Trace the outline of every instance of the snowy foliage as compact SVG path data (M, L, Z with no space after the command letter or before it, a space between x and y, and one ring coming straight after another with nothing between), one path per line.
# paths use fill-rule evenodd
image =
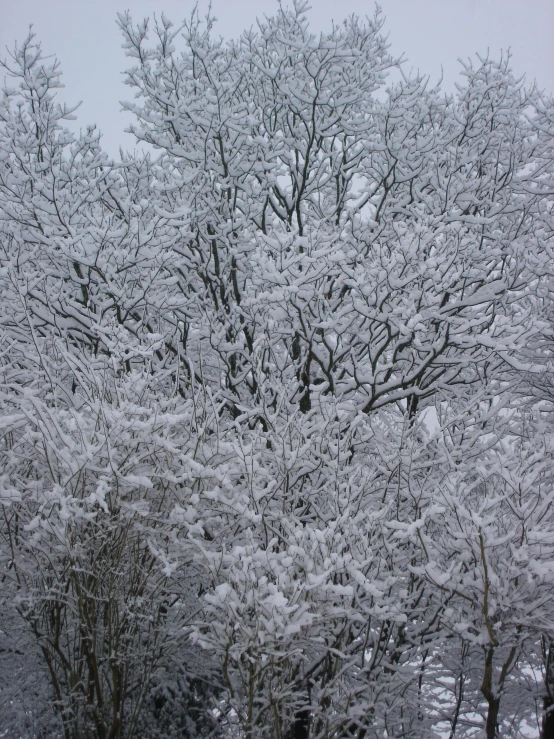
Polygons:
M306 2L298 0L232 42L223 42L196 13L179 28L163 17L135 25L128 14L118 16L128 57L135 137L149 147L111 161L93 127L74 137L63 125L75 112L59 103L60 71L30 35L5 64L8 83L0 107L0 624L1 701L0 736L120 739L127 737L234 737L278 739L498 737L554 736L554 412L552 391L554 322L554 103L513 75L508 57L464 63L457 92L451 96L408 74L388 50L381 16L350 19L318 37L309 32Z

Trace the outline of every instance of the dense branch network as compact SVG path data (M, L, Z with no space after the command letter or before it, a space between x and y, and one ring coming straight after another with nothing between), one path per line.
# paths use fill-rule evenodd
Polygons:
M75 111L56 101L62 73L30 35L3 66L11 82L0 105L0 659L5 663L0 721L15 736L99 737L234 737L279 739L522 736L533 726L546 739L554 735L554 545L552 396L554 104L512 74L509 57L467 62L454 95L408 74L386 45L382 17L349 20L316 37L309 29L306 3L299 0L229 43L214 36L213 19L193 15L177 28L165 17L135 25L128 13L117 18L132 65L125 77L134 94L132 131L145 148L114 161L103 152L94 127L75 137L64 127Z

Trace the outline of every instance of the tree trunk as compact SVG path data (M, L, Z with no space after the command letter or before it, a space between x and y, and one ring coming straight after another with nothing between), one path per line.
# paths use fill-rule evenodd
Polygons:
M493 667L494 647L489 647L486 654L485 667L481 689L483 695L487 701L488 705L488 709L486 723L486 729L485 733L486 739L495 739L498 735L497 731L498 725L498 718L500 702L500 695L496 695L493 689Z
M548 696L544 698L543 705L544 712L543 715L541 735L541 739L554 739L554 700Z
M289 733L290 739L308 739L309 735L310 721L310 711L308 707L296 712L294 722Z
M500 697L493 697L488 701L489 705L486 724L486 739L494 739L499 736L497 731L498 727L498 718L500 702Z
M553 642L543 639L543 653L545 664L545 687L546 693L543 699L543 715L541 731L541 739L554 739L554 653Z

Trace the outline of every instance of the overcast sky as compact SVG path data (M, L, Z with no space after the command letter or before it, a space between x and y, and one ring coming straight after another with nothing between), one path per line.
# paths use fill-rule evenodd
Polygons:
M131 117L120 112L119 100L132 98L131 90L122 84L122 71L129 65L121 48L121 40L115 24L116 12L130 9L134 20L162 11L176 23L189 15L194 3L190 0L0 0L0 58L6 58L6 48L23 39L31 22L45 52L55 54L62 64L66 89L61 93L66 102L84 101L78 113L80 124L96 123L104 134L103 144L107 151L115 155L119 146L133 148L133 138L124 131ZM550 94L554 92L554 0L380 0L387 19L386 27L394 54L403 53L412 67L438 80L443 68L445 87L451 89L459 69L458 57L466 58L476 52L498 56L501 49L512 49L514 71L534 80ZM216 30L225 37L235 36L255 23L256 16L273 13L277 6L277 0L212 0L212 9L218 20ZM329 28L332 20L339 21L351 13L362 15L373 13L374 3L363 0L312 0L310 17L313 29L317 31ZM207 8L208 3L201 0L200 8Z

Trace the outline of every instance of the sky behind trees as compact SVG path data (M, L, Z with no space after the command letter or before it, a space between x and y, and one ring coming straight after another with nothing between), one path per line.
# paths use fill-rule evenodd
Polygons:
M6 48L23 39L31 22L46 54L56 54L62 65L65 90L63 96L68 103L83 100L75 127L96 123L103 133L103 146L112 155L116 155L119 147L132 148L135 140L123 131L130 122L130 116L120 112L119 101L133 96L114 70L122 73L129 65L121 48L121 39L116 24L116 13L129 9L135 20L163 11L176 24L190 13L195 4L190 0L97 0L93 3L70 0L26 0L22 2L0 0L0 58L6 58ZM554 3L548 0L384 0L381 3L394 54L404 54L410 66L430 75L433 82L440 77L442 65L445 87L452 89L459 70L457 59L477 52L498 57L501 49L511 48L515 72L537 80L540 87L551 93L554 89ZM212 9L219 22L215 29L225 37L236 36L255 22L256 16L273 13L278 4L276 0L213 0ZM373 13L374 4L365 0L313 0L310 16L312 28L318 32L354 13L364 15ZM200 10L208 7L208 2L199 2Z

